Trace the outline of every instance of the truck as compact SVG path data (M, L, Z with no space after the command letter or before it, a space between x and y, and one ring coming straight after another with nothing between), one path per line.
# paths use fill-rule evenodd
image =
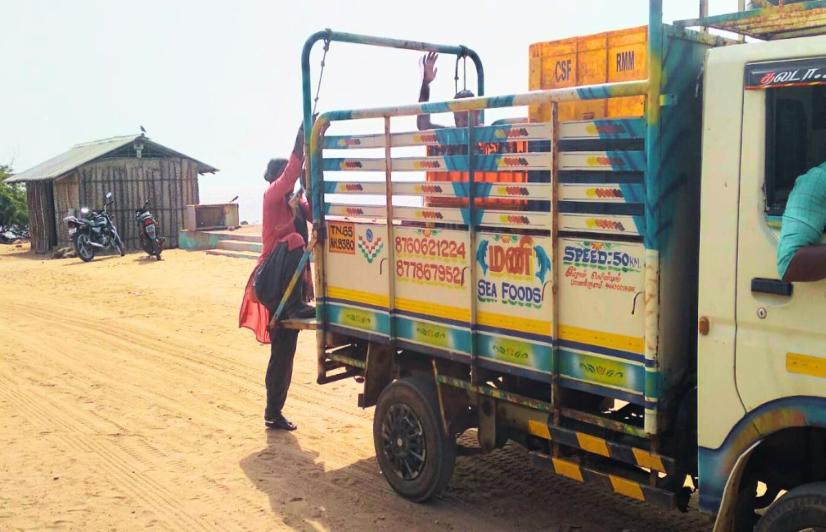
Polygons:
M608 36L600 49L590 37L567 49L558 42L531 46L531 92L485 97L482 62L472 49L324 31L307 39L303 59L309 187L314 208L316 320L281 325L316 329L319 384L355 377L363 385L357 404L375 408L373 431L377 461L388 484L405 499L425 501L447 486L457 454L492 451L512 440L528 449L534 463L552 473L660 506L686 510L694 496L701 511L713 514L715 530L805 530L826 528L826 330L818 313L826 311L826 282L788 283L777 277L776 251L785 203L796 177L826 159L826 1L788 3L711 16L701 1L701 18L663 23L662 0L650 0L648 25L628 42ZM309 49L322 39L448 53L476 65L477 97L322 113L313 125L309 94ZM391 126L403 117L450 112L474 116L461 127L402 132ZM383 123L383 131L367 134L321 134L330 123L342 128L361 120ZM601 80L582 85L587 65L604 64ZM493 109L510 109L514 116L485 125L484 113ZM458 436L475 429L479 449L457 446Z

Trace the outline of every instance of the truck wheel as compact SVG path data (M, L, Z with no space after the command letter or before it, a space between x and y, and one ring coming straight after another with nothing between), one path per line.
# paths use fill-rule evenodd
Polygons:
M826 531L826 481L802 485L793 489L772 504L758 523L755 530L759 532L788 532L811 531Z
M378 399L373 426L375 451L382 474L394 490L402 496L415 502L424 502L442 490L448 483L455 463L456 445L454 438L445 435L440 419L435 385L424 378L415 377L398 380L392 383L384 390Z

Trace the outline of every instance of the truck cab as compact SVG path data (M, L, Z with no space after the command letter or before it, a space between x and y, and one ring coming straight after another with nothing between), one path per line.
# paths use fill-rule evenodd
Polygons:
M708 325L698 336L699 461L702 505L715 509L726 491L750 498L759 482L766 484L770 496L808 482L823 480L826 448L826 329L820 315L826 308L826 282L784 283L777 272L777 246L785 203L797 177L826 159L826 37L814 36L713 48L705 60L698 318ZM757 504L771 502L771 497L762 495Z

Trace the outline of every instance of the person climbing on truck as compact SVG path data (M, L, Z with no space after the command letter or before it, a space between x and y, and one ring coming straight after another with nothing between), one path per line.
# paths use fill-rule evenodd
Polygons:
M296 223L296 211L303 211L302 220L311 219L309 204L302 194L291 194L300 175L304 156L304 129L302 124L297 133L293 150L289 159L270 159L264 174L265 180L270 184L265 192L263 201L262 252L246 286L239 317L239 326L251 329L260 343L271 343L271 355L266 372L265 381L267 393L265 415L265 425L270 428L294 431L298 427L283 416L282 411L290 384L297 341L298 330L279 327L270 333L268 326L269 320L300 260L306 244L306 237L302 235ZM285 306L285 317L296 319L308 318L315 315L315 308L305 303L303 283L298 283L290 295ZM262 301L261 285L267 285L269 297Z
M777 269L783 280L789 282L807 282L818 281L826 278L826 246L819 245L826 222L826 162L809 170L797 178L788 199L784 213L780 238L777 250Z
M421 65L423 70L422 81L418 102L428 102L430 97L430 83L434 81L438 70L435 65L439 55L435 52L429 52L421 59ZM426 115L417 116L417 126L419 130L436 129L442 129L448 126L434 124L430 119L430 115ZM468 112L454 112L455 127L467 127L468 123ZM469 98L476 95L468 89L464 89L457 92L454 96L455 99ZM479 111L472 111L470 115L470 121L472 126L477 126L481 123Z
M435 52L429 52L419 61L422 68L422 81L418 102L427 102L430 98L430 84L435 80L437 72L436 63L439 55ZM458 128L483 126L481 111L458 111L453 113L455 126ZM521 182L525 180L524 173L508 173L500 175L494 172L475 172L475 182L490 181ZM467 145L429 145L427 149L427 156L440 156L463 155L467 153ZM479 207L497 209L515 208L519 205L524 207L524 203L512 200L477 198L475 204ZM428 207L467 207L467 200L462 198L428 198ZM429 114L417 115L417 128L421 130L444 129L449 127L432 122ZM428 174L428 180L439 180L445 177L450 181L467 181L467 172L452 171L441 174L447 174L438 177L438 172ZM477 144L479 155L491 155L499 152L504 148L494 143L482 142ZM455 92L454 99L472 98L476 95L466 87ZM503 150L507 152L525 151L526 145L519 149L516 143L509 143Z

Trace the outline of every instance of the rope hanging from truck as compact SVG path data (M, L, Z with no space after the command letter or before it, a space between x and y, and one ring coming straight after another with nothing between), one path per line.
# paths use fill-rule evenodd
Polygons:
M456 56L455 68L454 73L454 94L458 94L459 68L459 62L461 58L463 65L463 91L467 90L467 78L466 69L467 51L465 47L461 46L462 50L461 54Z
M320 65L320 73L313 105L312 116L315 116L318 102L326 63L326 59L330 46L332 29L327 28L324 40L323 54Z

